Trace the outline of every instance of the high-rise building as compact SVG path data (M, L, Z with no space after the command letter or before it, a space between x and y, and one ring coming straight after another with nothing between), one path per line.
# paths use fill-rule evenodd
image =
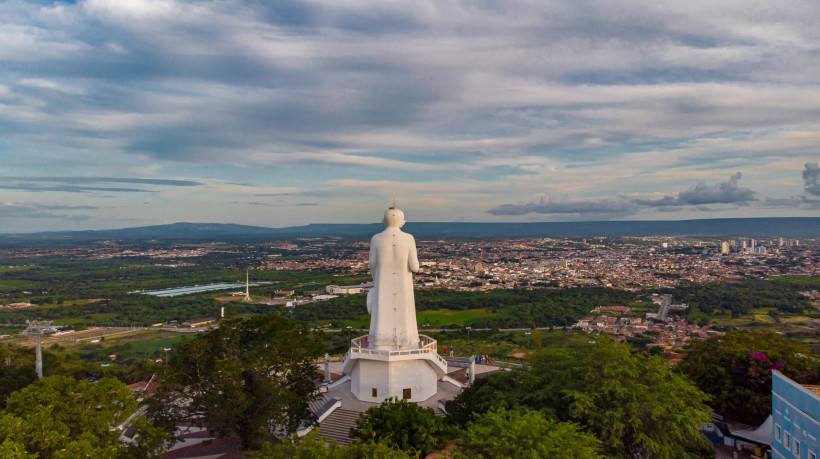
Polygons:
M728 242L727 241L723 241L722 243L721 241L721 254L729 254L730 250L730 247Z

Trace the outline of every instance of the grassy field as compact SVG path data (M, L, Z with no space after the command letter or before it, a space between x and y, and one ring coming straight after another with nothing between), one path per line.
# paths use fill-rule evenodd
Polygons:
M25 289L32 288L34 284L32 282L19 280L0 280L0 292L4 292Z
M64 306L72 306L89 304L91 302L87 299L78 299L76 300L64 300L62 304L52 303L39 303L34 307L39 308L50 308Z
M169 348L186 338L185 334L181 333L172 333L173 336L160 339L137 340L131 341L133 351L139 353L153 353L158 352L164 348Z
M363 315L352 325L355 328L365 329L370 327L370 315Z
M820 277L771 277L774 281L785 283L799 285L820 285Z
M435 328L453 325L461 325L469 323L478 318L485 317L492 317L497 315L483 309L470 309L458 311L446 310L425 311L417 312L417 323L422 324L429 323L431 327Z
M753 310L751 315L751 319L755 322L770 324L777 323L780 317L775 318L769 313L777 310L774 308L758 308Z
M370 314L363 314L359 316L354 320L347 320L343 321L343 327L350 326L355 329L365 329L369 328L370 324Z
M536 348L534 336L523 331L507 332L475 331L468 334L464 331L444 333L429 333L430 336L437 340L440 351L446 346L454 346L454 356L468 356L478 354L487 355L497 359L526 359ZM578 340L584 341L589 339L585 336L568 336L562 330L548 331L539 331L543 347L555 346L560 347L569 345Z
M445 336L439 336L438 343L441 355L444 353L440 350L451 345L454 349L454 355L459 356L467 356L479 354L492 356L497 358L510 357L524 357L528 351L526 348L502 341L489 341L478 338L468 340L465 338L457 337L449 338Z
M6 334L10 335L14 335L18 333L25 328L25 325L21 326L0 326L0 335Z
M111 345L117 345L129 342L134 344L138 342L148 342L168 339L178 337L182 333L160 330L140 330L132 333L110 337L106 339L106 344Z
M806 335L799 339L807 345L813 345L806 337L814 336L820 322L817 314L794 314L778 312L773 308L756 308L749 314L732 317L729 313L712 317L708 320L711 325L730 328L736 328L746 330L770 330L787 334Z
M98 355L106 355L110 353L116 353L121 360L140 355L149 355L161 352L163 348L168 348L186 338L186 334L163 331L136 331L136 332L106 337L106 338L94 344L89 340L79 342L65 341L59 342L60 348L49 348L50 351L65 354L83 353L92 348Z
M808 316L795 314L793 314L780 318L781 322L790 323L810 321L812 318Z
M6 272L19 271L26 270L30 268L27 266L18 266L16 267L0 267L0 273Z
M112 312L113 313L97 313L88 315L88 317L85 316L81 317L74 317L61 319L56 322L62 325L71 325L96 324L104 323L110 319L116 318L117 314Z

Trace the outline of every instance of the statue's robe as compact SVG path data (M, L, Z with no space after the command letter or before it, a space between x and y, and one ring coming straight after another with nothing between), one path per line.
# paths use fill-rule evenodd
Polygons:
M419 266L415 241L412 235L402 232L398 227L389 227L371 238L369 261L374 284L367 297L367 309L371 315L370 334L368 339L371 347L378 349L397 348L417 348L419 341L414 302L412 272L418 272Z

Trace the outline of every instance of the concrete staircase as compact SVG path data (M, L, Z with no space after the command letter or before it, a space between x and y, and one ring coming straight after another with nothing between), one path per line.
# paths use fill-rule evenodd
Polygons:
M322 393L319 397L310 402L309 403L309 408L311 412L315 414L328 400L326 396Z
M349 437L349 432L355 425L356 420L359 418L359 412L340 408L334 411L319 424L319 435L325 437L329 440L335 440L341 445L345 445L353 442L353 439ZM444 417L445 415L440 409L434 408L435 415L439 417Z
M335 440L341 445L345 445L350 443L354 440L348 435L351 428L355 427L355 422L359 416L359 412L340 408L334 411L319 424L319 434L326 437L330 440Z

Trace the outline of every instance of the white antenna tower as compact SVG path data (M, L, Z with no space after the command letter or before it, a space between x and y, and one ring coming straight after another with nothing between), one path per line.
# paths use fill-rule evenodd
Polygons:
M245 295L243 299L243 302L251 302L252 300L249 294L249 270L246 270L246 290Z
M28 325L27 329L22 333L27 334L36 334L36 343L35 366L36 373L38 378L43 378L41 338L42 331L51 328L52 321L42 321L34 320L32 321L26 321Z

